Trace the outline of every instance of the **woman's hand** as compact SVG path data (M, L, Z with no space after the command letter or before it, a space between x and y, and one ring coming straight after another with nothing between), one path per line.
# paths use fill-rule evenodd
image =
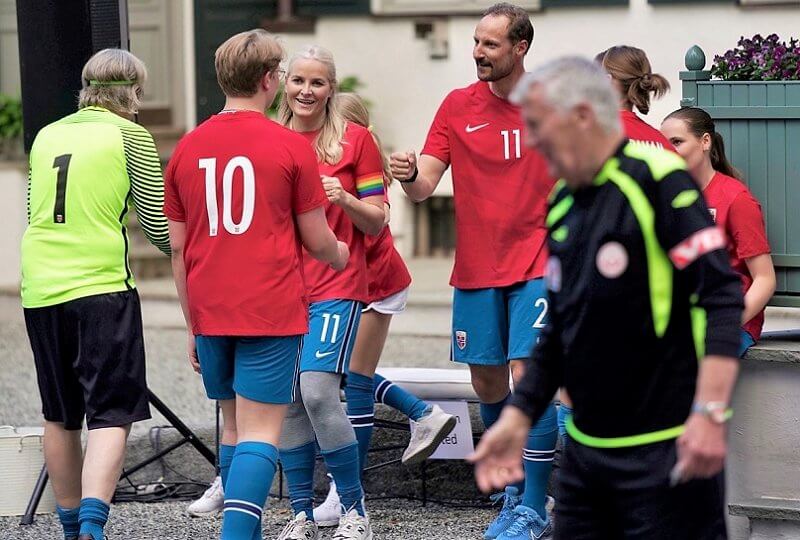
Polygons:
M344 206L352 195L345 190L337 177L329 177L324 175L321 177L324 190L329 201L330 202L339 206Z

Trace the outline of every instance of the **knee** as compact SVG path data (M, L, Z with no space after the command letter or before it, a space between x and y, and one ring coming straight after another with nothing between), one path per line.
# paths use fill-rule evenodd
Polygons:
M333 407L341 407L340 401L338 397L334 398L332 394L326 393L306 392L303 396L303 403L309 417L314 418L318 418L330 412Z
M514 361L510 363L512 378L515 384L518 384L520 380L521 380L525 373L525 366L524 362L520 361Z
M503 377L482 372L472 374L472 386L482 403L495 403L504 399L509 394L509 387L507 379L507 372Z

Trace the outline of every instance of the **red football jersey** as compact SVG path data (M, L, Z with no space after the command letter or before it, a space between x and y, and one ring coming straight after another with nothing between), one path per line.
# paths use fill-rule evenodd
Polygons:
M345 269L340 272L334 271L329 265L313 259L309 254L304 252L304 270L310 302L337 299L348 299L366 303L368 299L368 276L365 256L364 235L353 223L341 207L326 202L326 216L329 225L339 240L346 243L350 251L350 258ZM344 189L359 198L374 196L384 197L383 174L383 165L380 152L370 132L361 126L348 122L343 142L343 155L339 162L334 165L319 163L319 171L321 175L338 178ZM312 145L319 132L300 132ZM318 177L316 181L322 185Z
M322 206L326 201L314 152L303 137L255 112L239 111L215 115L184 137L176 147L165 174L165 213L170 220L186 222L184 257L189 305L194 333L198 335L225 336L279 336L305 334L308 330L308 306L302 273L301 246L294 216Z
M619 113L626 137L632 141L646 143L656 147L669 150L677 154L676 150L666 137L658 130L647 123L631 111L623 110Z
M369 274L368 293L370 303L382 300L407 288L411 283L411 276L401 256L395 248L392 235L389 227L387 224L378 236L365 236L366 254L366 263Z
M725 231L731 265L740 274L745 294L754 281L745 263L746 259L771 252L766 233L763 216L760 204L743 183L732 177L717 172L703 192L711 214L717 225ZM764 320L763 311L742 326L756 341L760 338Z
M467 289L505 286L543 276L546 260L546 232L545 221L548 196L554 183L544 157L524 145L523 123L520 108L494 95L486 82L479 81L465 88L452 91L441 104L430 129L422 153L430 155L451 166L455 204L456 238L455 262L450 283L456 288Z

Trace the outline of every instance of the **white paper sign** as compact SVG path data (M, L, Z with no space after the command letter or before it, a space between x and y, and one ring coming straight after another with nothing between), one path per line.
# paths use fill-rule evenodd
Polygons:
M429 459L465 459L468 455L474 451L473 438L468 403L464 401L429 401L428 403L432 405L437 405L446 413L456 416L457 420L456 426L450 434L445 438L437 449ZM415 427L414 422L410 422L412 433Z

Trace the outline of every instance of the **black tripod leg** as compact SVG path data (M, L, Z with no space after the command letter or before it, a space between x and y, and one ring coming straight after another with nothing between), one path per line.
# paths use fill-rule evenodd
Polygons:
M203 455L212 466L216 467L216 458L215 453L211 450L171 411L152 391L148 389L148 399L155 409L159 411L176 430Z
M20 521L20 525L29 525L33 524L35 514L46 486L49 476L45 465L43 466L40 473L30 498L25 512Z

